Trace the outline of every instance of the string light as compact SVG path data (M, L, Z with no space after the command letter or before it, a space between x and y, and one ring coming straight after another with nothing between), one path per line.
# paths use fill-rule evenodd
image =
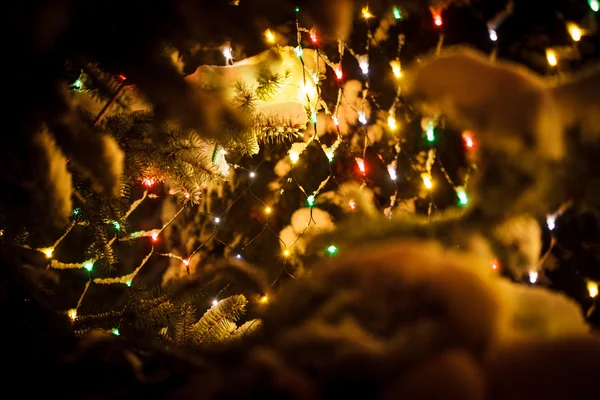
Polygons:
M237 259L241 259L242 258L241 254L237 254L236 257Z
M212 306L216 306L219 302L217 299L213 299L212 302Z
M87 270L89 272L91 272L93 268L94 264L92 261L88 261L83 264L83 268Z
M338 117L334 115L332 118L335 126L337 126L335 127L339 126L339 121Z
M126 286L131 287L132 283L132 280L128 280L127 282L126 280Z
M361 11L363 19L367 20L374 17L367 4L367 6L363 7Z
M366 170L365 168L365 164L363 159L359 158L355 158L356 162L361 173L364 174Z
M51 258L53 254L54 249L51 247L43 249L42 250L42 251L45 255L47 258Z
M120 336L120 332L118 328L113 328L111 331L112 334L116 336Z
M318 123L317 122L317 114L314 110L311 115L311 119L314 124Z
M326 151L325 149L325 154L329 161L330 162L332 162L334 158L334 149L330 148L329 147Z
M160 235L156 232L153 232L151 236L152 240L152 241L156 242L158 239L158 235Z
M581 29L574 23L568 23L567 27L570 34L572 38L575 42L579 42L581 40L583 33Z
M303 52L302 48L299 44L298 46L294 48L294 50L298 58L302 58Z
M594 298L598 296L598 292L599 292L597 283L592 281L588 281L587 286L588 291L591 298Z
M255 176L255 172L250 172L249 176L251 177L249 178L254 178Z
M327 251L330 255L334 255L338 252L338 248L334 245L330 245L327 249Z
M275 36L271 30L269 29L268 28L265 32L265 36L268 43L275 43Z
M285 249L283 253L284 257L287 257L285 258L289 257L290 253L289 249Z
M73 84L73 86L77 89L81 89L83 86L83 82L78 78Z
M310 34L310 38L312 42L316 44L317 43L317 39L316 32L317 31L311 30Z
M268 303L269 300L267 295L265 295L261 297L260 302L263 303Z
M74 321L77 317L77 310L75 309L72 309L68 310L67 314L70 319Z
M73 208L72 215L75 216L76 216L80 214L81 213L81 209L79 208L75 208L74 210Z
M117 221L113 221L113 225L116 230L119 231L121 230L121 226L119 222Z
M494 259L492 262L492 269L494 270L498 270L499 266L499 263L497 259Z
M554 67L556 66L558 62L556 53L555 51L551 49L548 49L547 48L546 53L547 60L550 66Z
M364 112L361 111L358 113L359 115L358 119L363 125L367 124L367 120Z
M337 79L340 80L343 78L343 72L341 66L337 65L334 70L336 75Z
M535 284L537 282L538 278L538 272L536 271L530 271L529 274L529 279L530 283Z
M393 10L393 15L396 20L400 20L402 18L401 11L398 7L394 7Z
M431 177L429 173L423 173L422 175L422 179L425 187L430 190L431 189L433 188L433 183Z
M470 131L464 131L462 135L462 137L465 143L466 147L470 149L474 147L473 133Z
M388 119L388 125L391 130L394 131L397 129L397 125L396 120L394 116L389 116Z
M220 223L220 218L219 217L215 217L214 221L216 224Z
M183 263L186 267L189 266L190 262L190 260L188 259L183 259L183 261L182 259Z
M315 202L315 198L314 195L310 195L307 199L307 202L310 207L313 207Z
M591 9L595 12L598 12L600 8L600 2L597 0L588 0L589 5Z
M490 40L494 41L494 42L498 40L497 32L494 29L490 28L489 29L489 34Z
M401 66L400 62L398 60L394 60L390 62L394 76L399 79L400 78L402 77L402 73Z
M457 187L456 190L457 196L459 200L459 204L462 205L467 205L469 201L465 189L462 187Z
M267 206L265 209L265 213L268 215L271 214L272 210L271 208Z

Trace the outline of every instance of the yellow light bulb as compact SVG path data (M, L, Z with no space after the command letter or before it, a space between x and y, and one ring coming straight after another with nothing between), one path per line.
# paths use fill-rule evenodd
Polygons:
M298 162L299 158L299 153L296 151L290 151L289 154L290 159L292 163L292 164L296 164Z
M268 300L268 296L264 295L266 296L261 297L260 302L263 303L267 303L269 299Z
M549 64L549 65L553 67L557 65L558 61L556 53L554 50L548 49L546 52L547 60Z
M427 189L432 189L433 185L433 183L431 177L428 173L423 173L422 175L422 179L424 184Z
M594 298L598 296L598 285L596 282L590 281L589 281L587 285L588 291L591 298Z
M275 36L271 30L269 29L268 28L265 32L265 36L268 43L275 43Z
M397 128L397 126L396 121L394 116L390 116L389 118L388 116L388 125L391 130L396 130Z
M580 41L583 35L582 31L577 25L573 23L569 23L568 26L568 30L573 40L576 42Z
M402 75L401 65L399 61L397 60L395 60L390 62L394 76L399 79L400 78L404 75Z
M368 6L366 6L361 9L362 17L366 20L367 20L374 17L374 16L370 10Z
M287 248L283 253L285 257L288 257L290 254L290 252Z
M69 309L67 313L70 319L74 321L77 317L77 310L75 309Z
M46 256L47 258L51 258L53 254L54 249L50 247L48 248L42 249L42 251Z
M265 209L266 214L270 214L272 210L271 208L267 206Z

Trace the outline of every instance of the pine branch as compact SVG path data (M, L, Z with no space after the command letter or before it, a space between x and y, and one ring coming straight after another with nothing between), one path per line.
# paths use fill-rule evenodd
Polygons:
M175 324L175 342L181 345L190 344L194 344L199 340L198 331L194 327L194 323L196 316L196 310L194 306L186 302L181 308L179 320Z
M258 85L256 89L256 95L260 100L265 101L269 101L273 97L286 81L290 78L291 74L291 70L287 69L284 73L274 73L267 69L260 72L257 78Z
M248 86L243 82L237 82L234 87L235 93L233 100L233 104L241 111L249 114L253 113L256 108L256 102L258 99L254 91Z
M211 343L223 341L229 337L236 328L235 323L244 312L248 300L242 295L234 295L223 300L208 310L204 315L194 326L198 339L197 343Z

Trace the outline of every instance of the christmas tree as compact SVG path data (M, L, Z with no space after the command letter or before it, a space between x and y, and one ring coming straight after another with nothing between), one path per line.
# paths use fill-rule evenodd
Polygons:
M38 7L11 6L11 28L20 38L8 47L26 61L14 69L20 85L8 88L10 99L32 94L11 112L12 131L2 157L4 190L1 199L3 309L12 328L4 334L7 342L15 342L14 371L51 371L39 385L67 397L150 395L161 397L281 396L303 398L356 393L369 397L485 397L484 387L501 397L544 395L562 398L586 392L592 379L572 390L572 383L587 380L600 347L590 332L598 326L597 199L593 173L598 133L594 111L598 106L598 2L572 0L538 3L519 1L382 1L239 2L147 2L66 4L49 1ZM527 370L563 377L548 389L536 380L522 383L514 377ZM74 382L65 390L58 377L67 375ZM436 390L426 386L431 379L442 382ZM84 383L88 373L95 374L94 385ZM550 348L564 356L552 359Z

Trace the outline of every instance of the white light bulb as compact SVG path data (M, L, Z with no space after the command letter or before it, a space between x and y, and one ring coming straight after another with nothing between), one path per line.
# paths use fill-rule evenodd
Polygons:
M494 29L489 29L489 36L491 40L495 42L498 38L497 33Z
M529 273L529 277L530 283L535 284L537 282L538 278L538 272L536 271L530 271Z
M360 122L364 125L365 124L367 124L367 120L365 115L364 112L359 112L359 116L358 118Z
M220 302L216 299L213 299L212 304L214 306L215 306Z

